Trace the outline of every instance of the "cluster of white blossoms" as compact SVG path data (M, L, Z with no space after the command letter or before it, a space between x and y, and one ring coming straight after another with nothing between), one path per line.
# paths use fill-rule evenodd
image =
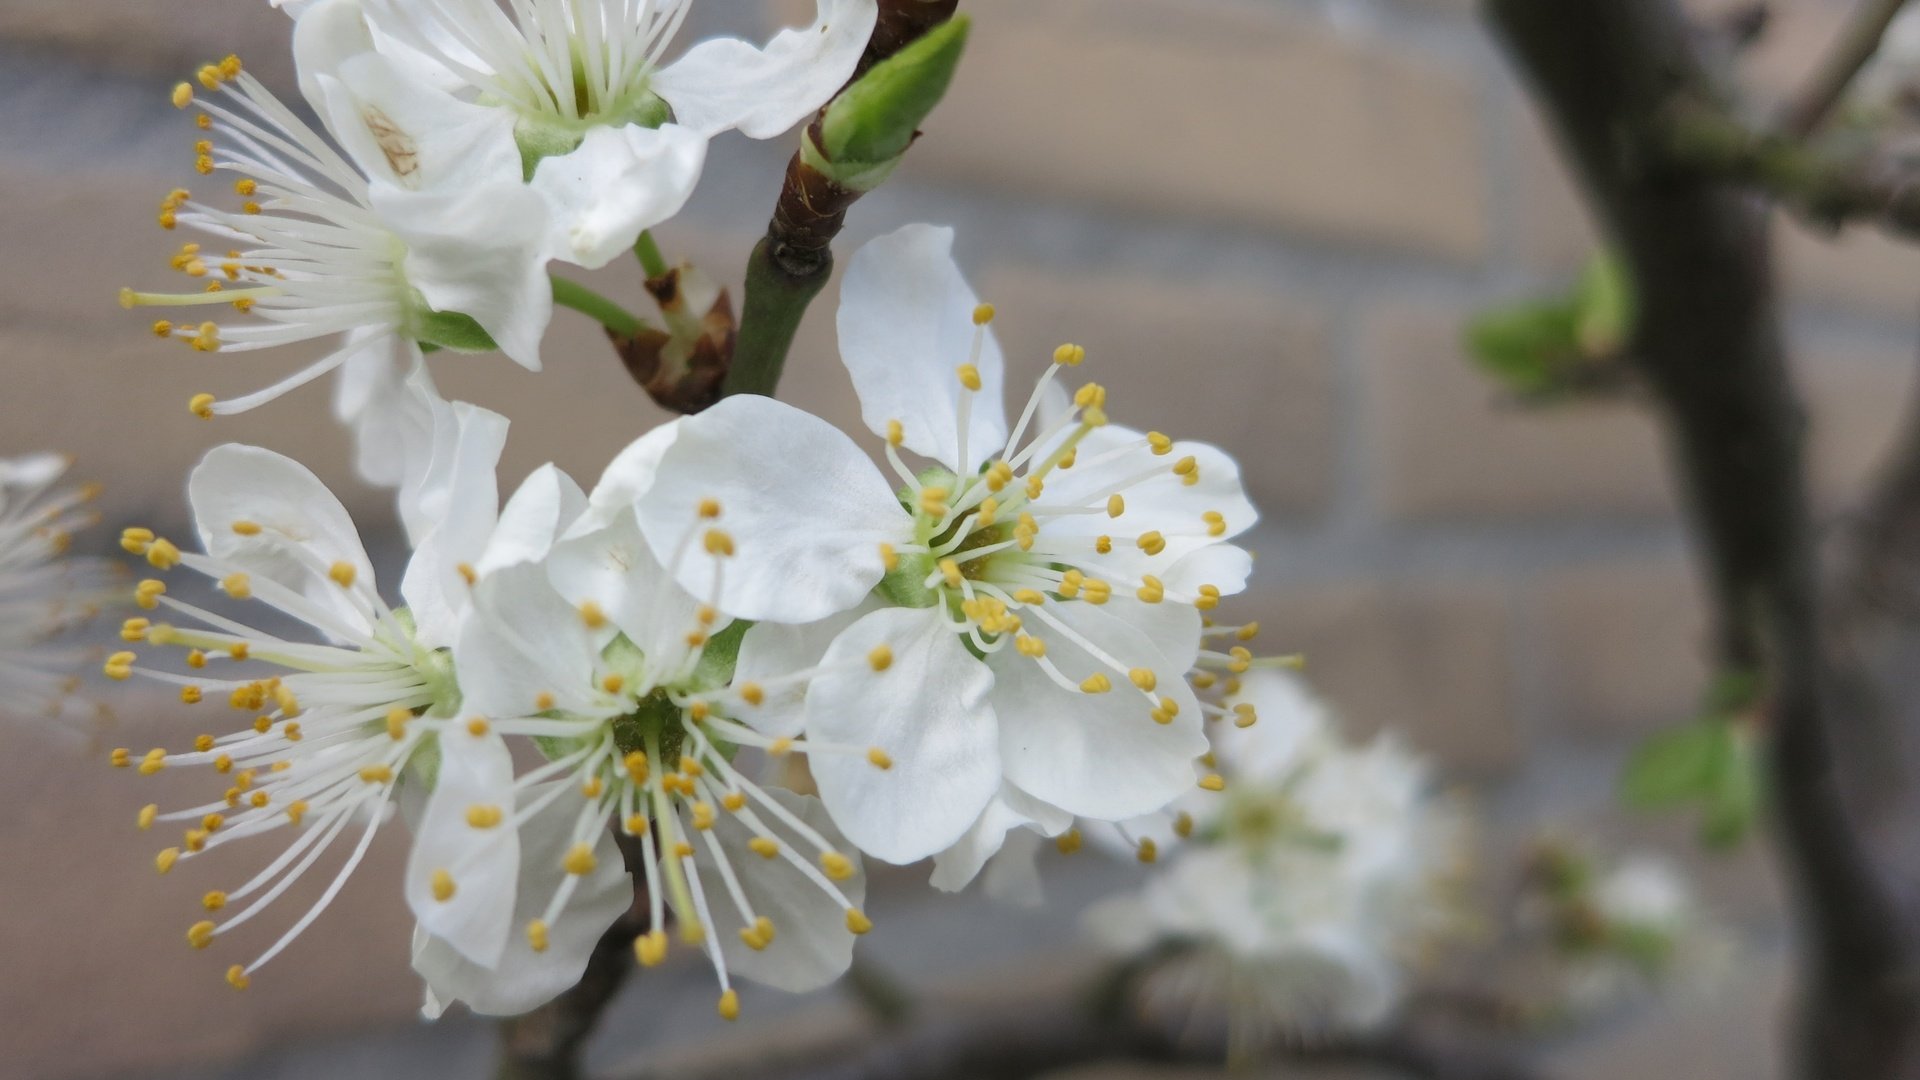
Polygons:
M89 505L98 493L92 485L68 489L55 488L71 463L59 454L43 453L0 460L0 714L13 718L75 719L93 710L75 695L88 650L69 636L78 625L98 614L109 593L116 568L103 560L69 557L74 532L96 522Z
M1346 741L1297 675L1257 670L1243 676L1227 701L1236 718L1257 717L1258 724L1221 724L1214 730L1214 764L1230 781L1223 795L1209 801L1191 797L1168 809L1162 824L1132 823L1141 843L1176 850L1139 892L1108 900L1087 914L1088 929L1110 949L1134 957L1172 948L1177 957L1153 972L1143 990L1147 1004L1224 1019L1235 1055L1255 1054L1278 1037L1335 1034L1374 1028L1395 1010L1424 954L1461 924L1456 893L1466 866L1465 817L1434 791L1427 767L1389 735L1358 744Z
M1011 834L1065 836L1073 823L1139 820L1196 791L1216 799L1226 780L1206 768L1208 717L1252 724L1256 705L1201 697L1260 664L1241 643L1218 651L1210 638L1251 639L1254 627L1213 627L1207 613L1245 585L1252 558L1231 541L1256 521L1233 461L1218 449L1110 424L1100 385L1063 386L1086 352L1062 345L1013 413L1002 402L1005 363L982 305L951 258L951 231L912 225L867 244L850 261L838 320L843 354L884 465L824 421L765 397L742 396L653 430L620 453L589 492L552 465L534 472L503 504L495 475L508 420L440 397L417 363L380 407L420 418L398 504L412 550L393 601L382 595L358 531L334 495L305 467L263 448L224 445L209 453L189 481L197 543L129 528L121 544L152 567L105 674L170 683L185 702L229 714L182 750L115 751L115 763L134 770L211 769L217 790L203 805L140 811L141 828L169 828L155 865L164 874L235 843L268 854L263 868L208 892L187 941L201 949L272 908L309 871L330 881L268 948L227 968L242 988L328 906L396 812L413 837L404 882L430 1015L457 1001L483 1013L522 1013L574 984L605 930L641 900L649 929L634 942L640 964L660 963L676 936L712 963L723 1017L738 1015L737 977L792 991L823 985L848 968L855 938L869 930L861 855L899 864L932 858L939 887L964 887ZM805 762L809 794L768 781L784 758ZM207 602L164 575L191 570L220 594ZM650 83L684 113L669 74L694 63L698 49ZM374 40L439 41L414 21ZM253 84L215 68L208 80L247 93ZM408 7L416 22L455 4ZM303 28L338 1L303 10Z

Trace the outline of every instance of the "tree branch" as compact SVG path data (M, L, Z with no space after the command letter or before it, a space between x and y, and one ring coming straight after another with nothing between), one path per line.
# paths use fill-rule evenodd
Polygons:
M1533 84L1608 231L1632 271L1641 308L1632 355L1663 408L1714 588L1721 663L1761 669L1771 677L1771 760L1777 832L1793 873L1804 954L1798 1054L1808 1080L1877 1080L1920 1075L1920 1002L1909 977L1915 952L1895 905L1863 845L1835 771L1831 684L1821 644L1814 545L1805 489L1802 410L1790 381L1774 307L1765 205L1704 168L1677 157L1663 132L1673 103L1716 100L1674 0L1488 0L1492 22Z
M1888 27L1903 7L1907 0L1866 0L1856 11L1835 48L1825 59L1803 91L1786 112L1782 126L1788 133L1804 137L1817 129L1843 97L1850 84L1876 52Z

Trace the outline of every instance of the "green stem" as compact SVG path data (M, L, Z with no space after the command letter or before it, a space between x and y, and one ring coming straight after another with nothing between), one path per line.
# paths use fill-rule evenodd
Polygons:
M659 247L649 231L643 231L636 240L634 252L648 278L657 278L667 273L669 267Z
M575 310L599 322L610 331L623 337L630 337L647 327L645 322L613 301L578 283L562 277L551 276L553 299L557 305Z
M722 391L727 395L750 393L772 396L779 382L789 349L810 302L823 290L831 275L831 256L806 276L795 276L780 268L772 257L770 240L762 240L752 252L746 272L745 295L731 369Z

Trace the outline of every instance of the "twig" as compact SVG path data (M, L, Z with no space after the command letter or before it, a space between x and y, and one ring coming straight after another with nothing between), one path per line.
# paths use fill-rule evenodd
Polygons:
M1663 407L1714 587L1721 662L1766 670L1773 690L1771 762L1778 836L1792 870L1804 951L1798 1046L1800 1073L1810 1080L1891 1080L1920 1074L1920 1004L1912 985L1913 941L1857 829L1835 768L1832 686L1820 638L1814 545L1805 489L1802 410L1790 382L1774 306L1765 204L1726 182L1719 173L1677 156L1665 128L1671 103L1714 99L1674 0L1488 0L1493 23L1534 84L1616 245L1629 264L1642 305L1632 354Z
M1888 27L1903 7L1907 0L1864 0L1845 29L1838 43L1816 71L1803 91L1787 109L1781 126L1790 134L1803 137L1816 131L1841 99L1859 72L1875 54Z
M862 193L848 190L826 177L796 153L790 162L766 238L755 247L749 259L739 332L724 394L771 394L779 381L793 337L810 303L826 286L832 271L831 243L841 232L847 211ZM959 0L880 0L878 22L854 77L893 54L954 14ZM817 138L818 117L806 137Z

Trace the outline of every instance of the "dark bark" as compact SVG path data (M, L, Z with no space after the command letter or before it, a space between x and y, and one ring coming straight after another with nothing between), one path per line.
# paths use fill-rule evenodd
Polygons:
M1815 545L1805 487L1802 410L1791 383L1777 322L1764 201L1675 152L1667 122L1675 103L1714 102L1715 96L1674 0L1488 0L1490 18L1533 85L1612 240L1631 269L1641 310L1632 355L1661 406L1716 598L1718 658L1727 667L1759 667L1767 676L1776 831L1794 886L1803 958L1795 1042L1800 1075L1813 1080L1867 1080L1920 1076L1920 1003L1911 977L1914 939L1843 790L1833 743L1860 728L1827 663L1821 633Z

